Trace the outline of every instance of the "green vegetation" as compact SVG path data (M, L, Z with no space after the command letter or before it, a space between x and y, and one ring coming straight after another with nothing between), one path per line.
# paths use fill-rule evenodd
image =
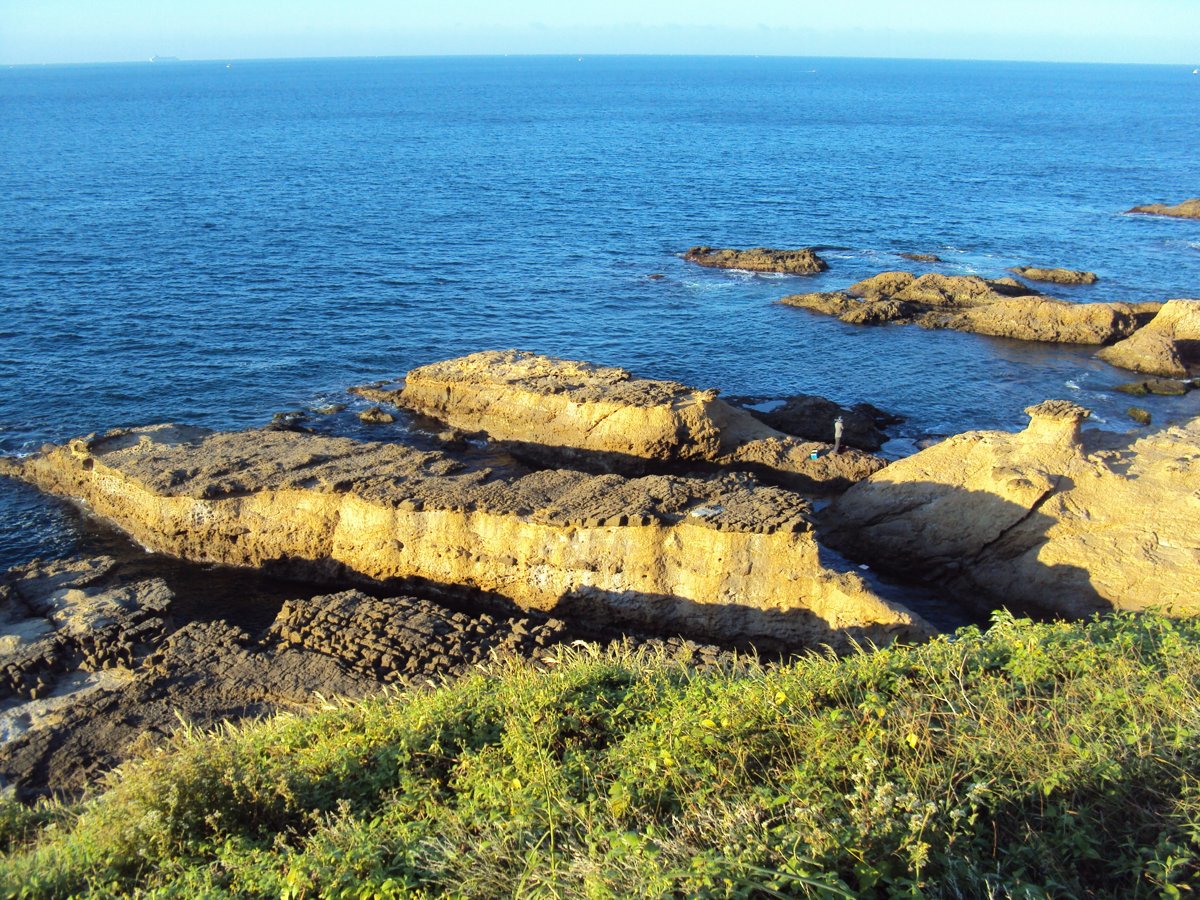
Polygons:
M278 896L633 897L925 896L1182 896L1200 884L1200 622L1120 615L1081 624L1037 624L1001 615L986 633L971 628L923 646L763 667L752 661L700 673L662 657L576 648L543 670L512 662L432 691L397 693L300 717L285 716L212 735L188 734L120 771L97 797L74 808L9 806L0 811L0 847L6 847L0 893L182 896L237 894Z

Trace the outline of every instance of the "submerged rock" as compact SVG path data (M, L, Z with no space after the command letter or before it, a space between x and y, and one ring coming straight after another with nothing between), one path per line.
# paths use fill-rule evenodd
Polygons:
M990 607L1013 605L1076 616L1109 609L1142 610L1153 608L1180 615L1200 612L1200 456L1200 419L1138 438L1079 429L1089 412L1065 401L1048 401L1030 408L1031 424L1021 433L975 432L959 435L894 464L847 492L827 510L825 538L852 557L879 568L942 584L967 601Z
M359 420L365 424L371 425L386 424L392 424L395 420L394 415L384 410L377 406L373 406L360 412L358 415Z
M916 324L928 328L943 328L1022 340L1099 345L1109 343L1133 333L1145 311L1144 306L1121 303L1070 303L1045 296L1012 278L988 280L973 276L948 276L933 272L919 277L907 272L885 272L854 284L845 291L794 295L782 298L781 303L837 317L848 324Z
M1128 338L1098 352L1097 357L1115 366L1152 375L1178 379L1187 377L1191 368L1200 365L1200 299L1175 299L1165 303L1151 321Z
M828 269L827 263L812 249L781 250L766 248L753 248L745 250L731 249L719 249L706 246L697 246L689 249L684 255L684 259L706 267L789 274L814 274Z
M1152 421L1151 413L1143 407L1131 406L1126 409L1126 415L1137 424L1143 426L1149 426Z
M810 523L808 506L798 495L733 475L709 478L592 476L573 471L471 466L443 454L400 446L288 432L215 433L183 426L161 425L80 439L21 460L4 460L0 471L80 502L149 548L191 560L265 568L294 577L354 577L457 594L480 592L505 598L527 609L744 641L765 641L794 646L922 636L930 630L920 618L878 597L858 576L823 560Z
M819 440L799 440L765 425L748 412L719 400L715 390L699 390L674 382L634 378L627 370L515 351L487 351L414 369L406 376L403 389L373 389L370 397L387 400L466 431L483 433L520 456L551 466L567 461L595 470L640 473L655 467L702 464L746 470L788 487L812 493L837 492L883 467L884 461L855 450L831 454L832 428Z
M1065 285L1086 285L1098 282L1098 276L1093 272L1060 268L1047 268L1028 266L1019 266L1010 270L1017 275L1027 279Z
M1177 379L1161 378L1151 378L1143 380L1126 383L1113 388L1117 391L1136 396L1152 395L1169 396L1180 396L1185 394L1194 386L1191 382Z
M1171 206L1163 204L1152 204L1136 206L1129 210L1128 213L1146 214L1182 218L1200 219L1200 198L1192 198Z
M943 261L937 254L918 252L901 252L896 255L902 258L908 259L912 261L936 263Z

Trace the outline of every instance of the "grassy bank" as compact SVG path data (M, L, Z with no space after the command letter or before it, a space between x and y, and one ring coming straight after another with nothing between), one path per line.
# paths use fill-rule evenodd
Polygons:
M395 694L302 717L282 717L212 736L182 733L172 747L125 767L96 799L75 807L2 808L3 893L122 895L141 890L186 897L225 892L274 896L797 896L923 894L935 896L1179 896L1200 884L1200 622L1121 616L1082 625L1043 625L1002 617L986 633L971 629L927 645L765 669L751 662L700 674L666 659L579 649L541 671L515 662L432 691Z

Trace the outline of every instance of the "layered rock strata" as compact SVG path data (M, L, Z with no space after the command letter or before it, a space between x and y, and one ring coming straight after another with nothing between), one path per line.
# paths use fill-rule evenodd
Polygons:
M1026 279L1064 285L1084 285L1095 284L1098 280L1098 276L1094 272L1054 267L1048 268L1029 266L1019 266L1010 270L1015 274Z
M793 250L780 250L767 248L735 249L719 249L706 246L689 248L684 255L685 260L707 267L787 274L814 274L828 269L827 263L810 247Z
M975 276L946 276L933 272L919 277L907 272L886 272L852 285L847 291L811 293L784 297L780 303L834 316L850 324L914 323L927 328L942 328L1022 340L1097 345L1109 343L1132 334L1139 324L1139 317L1156 308L1124 303L1070 303L1041 295L1013 279L986 280Z
M1153 204L1135 206L1127 212L1131 213L1155 215L1181 218L1200 219L1200 198L1192 198L1175 205Z
M837 492L883 467L884 461L853 449L831 454L832 423L823 441L799 440L765 425L748 412L723 402L714 390L699 390L674 382L638 379L623 369L511 351L487 351L418 368L407 374L402 389L355 389L369 398L395 403L468 432L483 433L523 457L550 466L568 460L589 469L634 473L682 464L701 464L747 470L794 489L815 493Z
M1200 611L1200 419L1139 438L1079 428L1089 412L1065 401L1048 401L1030 408L1031 423L1022 433L976 432L959 435L894 464L846 493L830 507L823 537L855 559L945 585L966 600L992 607L1014 605L1078 616L1098 610L1156 608L1180 615Z
M573 471L468 466L444 454L310 434L279 432L218 433L165 424L72 441L0 468L58 495L78 500L149 548L192 560L272 568L294 576L346 576L446 590L463 589L497 595L528 609L771 645L845 644L851 638L919 637L929 630L919 617L880 598L853 572L839 570L824 560L814 537L806 503L794 493L760 486L742 475L702 478L593 476Z
M1200 299L1175 299L1165 303L1150 322L1129 337L1098 352L1097 357L1116 366L1147 374L1179 379L1187 377L1191 369L1200 365Z

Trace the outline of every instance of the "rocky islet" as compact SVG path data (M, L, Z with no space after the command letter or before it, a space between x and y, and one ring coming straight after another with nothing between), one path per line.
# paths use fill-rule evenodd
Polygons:
M1200 198L1192 198L1173 205L1158 203L1135 206L1128 213L1162 216L1177 218L1200 219Z
M1066 285L1088 285L1096 283L1099 279L1095 272L1054 267L1018 266L1010 270L1023 279Z
M910 272L885 272L856 283L842 291L790 295L781 299L781 303L836 317L849 324L917 324L926 328L956 330L1029 341L1103 345L1134 334L1140 320L1157 311L1157 304L1097 303L1072 303L1045 296L1013 278L985 279L973 275L959 276L930 273L918 276Z
M806 275L822 272L829 267L813 248L785 250L758 247L744 250L729 248L715 248L707 246L695 246L685 252L683 258L688 261L706 267L741 270L755 272Z

